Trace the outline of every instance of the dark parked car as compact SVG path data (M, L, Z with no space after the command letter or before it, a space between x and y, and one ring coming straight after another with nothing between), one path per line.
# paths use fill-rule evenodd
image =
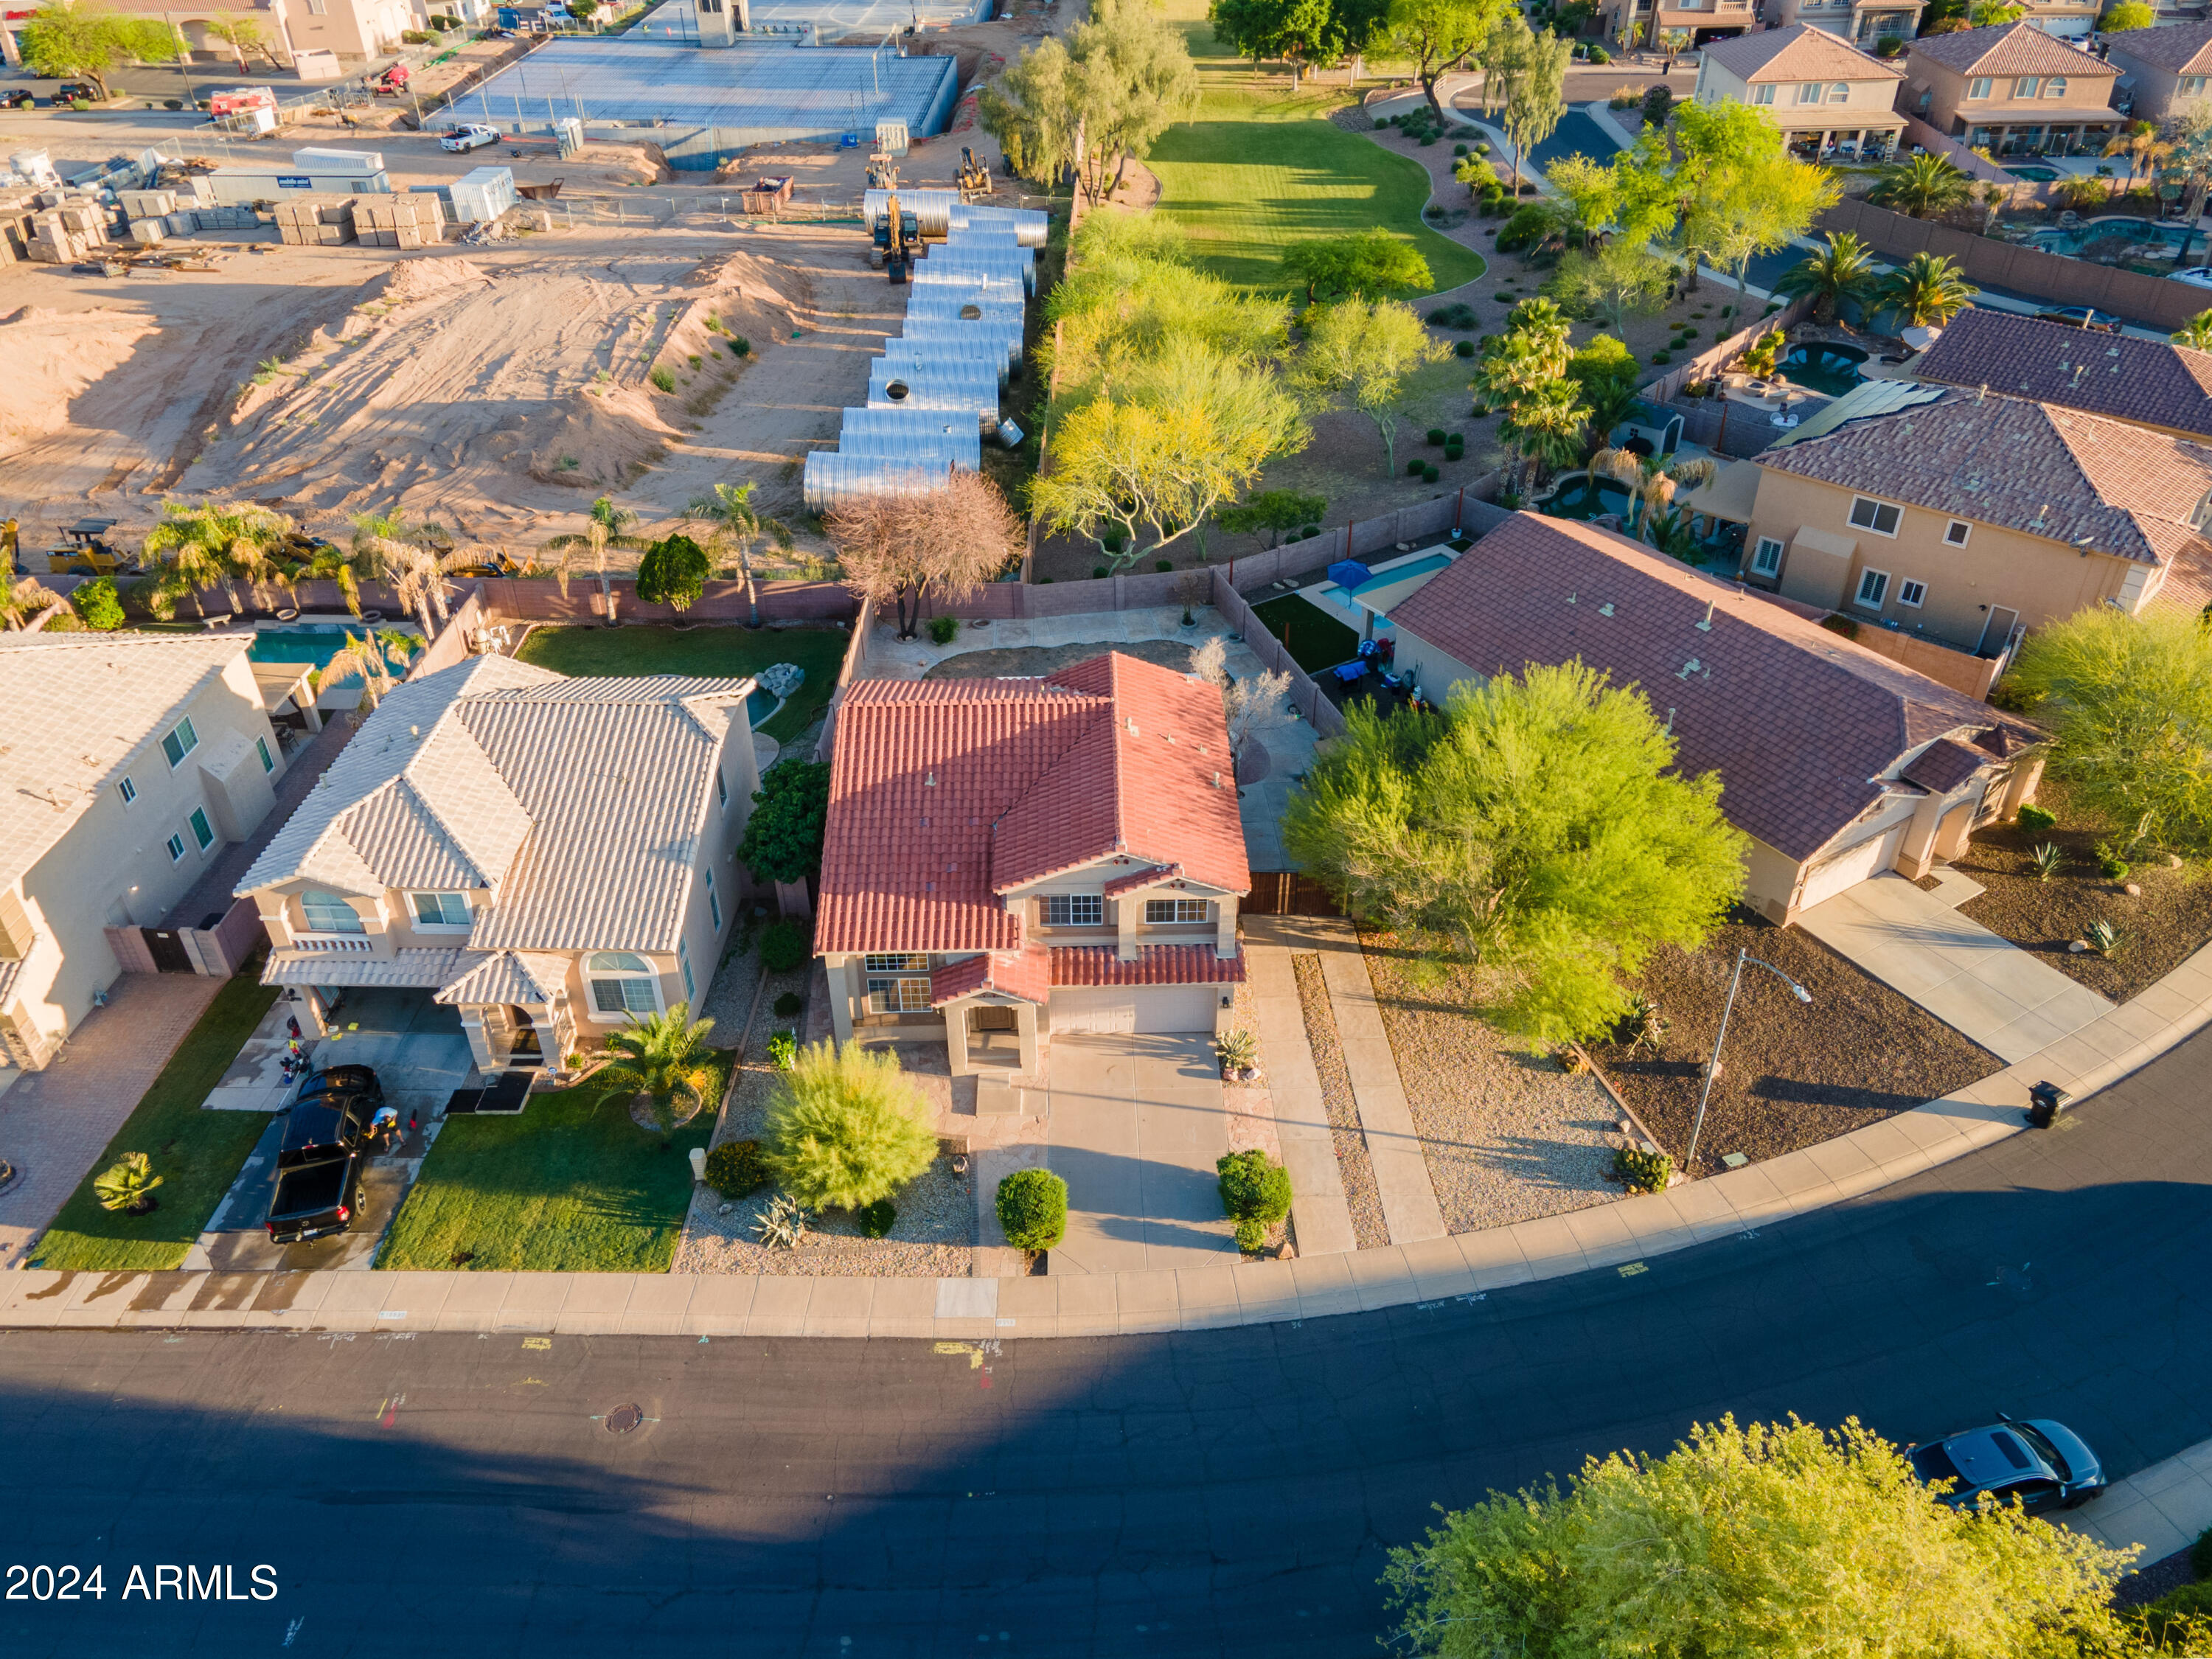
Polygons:
M289 1110L277 1158L278 1170L267 1224L271 1240L286 1245L344 1232L360 1209L358 1186L373 1147L372 1127L384 1097L373 1069L349 1065L313 1073L302 1082Z
M35 94L29 88L17 88L0 92L0 109L29 109L36 107Z
M1952 1490L1941 1495L1941 1501L1958 1507L1971 1504L1985 1494L1996 1502L2017 1502L2032 1514L2073 1508L2103 1493L2107 1483L2098 1457L2075 1434L2054 1420L2003 1418L1999 1425L1963 1431L1912 1447L1905 1454L1919 1478L1925 1483L1952 1482Z
M2123 325L2122 319L2116 315L2086 307L2069 307L2046 309L2035 313L2037 319L2108 332L2119 332Z
M94 83L88 82L63 82L57 88L53 100L57 106L79 101L91 103L102 101L103 95Z

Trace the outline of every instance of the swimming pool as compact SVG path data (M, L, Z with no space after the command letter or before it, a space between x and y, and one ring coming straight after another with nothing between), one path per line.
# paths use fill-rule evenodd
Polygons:
M2129 216L2106 216L2069 227L2037 230L2030 234L2027 245L2032 248L2098 263L2116 264L2130 257L2178 262L2185 247L2198 244L2198 234L2192 226L2154 222Z
M1860 367L1868 358L1867 351L1855 347L1827 343L1810 343L1793 348L1780 367L1791 382L1835 398L1843 395L1864 380Z
M2005 167L2002 170L2009 175L2025 180L2038 182L2055 181L2061 176L2057 169L2039 166Z
M346 625L311 623L257 630L247 653L251 661L302 663L321 669L344 647L348 637L398 630L415 640L416 632L412 629L392 630L381 624ZM326 682L321 689L326 691L362 685L358 672ZM396 678L405 672L404 664L387 652L388 670Z
M1628 490L1620 483L1608 479L1598 479L1593 494L1588 476L1578 472L1570 477L1550 498L1538 504L1538 510L1546 515L1585 520L1607 513L1620 514L1625 521L1630 513L1632 498Z
M749 727L756 729L781 707L782 700L766 689L757 685L747 699L746 710Z

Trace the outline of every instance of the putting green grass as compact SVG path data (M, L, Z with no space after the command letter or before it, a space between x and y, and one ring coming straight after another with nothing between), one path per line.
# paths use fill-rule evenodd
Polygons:
M1357 653L1359 636L1353 629L1324 613L1303 597L1290 593L1254 607L1254 614L1276 639L1282 641L1294 659L1310 675L1349 660Z
M394 1222L376 1266L395 1270L666 1272L672 1262L693 1189L688 1151L708 1144L716 1116L711 1105L666 1139L637 1126L629 1117L629 1094L588 1082L574 1089L532 1095L520 1116L459 1116L447 1119ZM730 1056L715 1050L710 1099L719 1102L726 1079Z
M269 1123L268 1115L253 1111L204 1109L203 1104L276 998L277 989L258 983L258 961L224 985L167 1062L30 1255L32 1267L105 1272L161 1271L179 1267ZM93 1178L131 1151L147 1153L162 1184L153 1194L159 1207L142 1218L102 1209L92 1188Z
M758 729L781 743L800 737L822 714L832 694L851 635L849 630L832 628L764 628L756 631L735 625L703 623L684 629L653 625L538 627L515 653L521 659L564 675L604 677L678 675L726 678L750 675L778 663L791 662L805 672L799 690Z

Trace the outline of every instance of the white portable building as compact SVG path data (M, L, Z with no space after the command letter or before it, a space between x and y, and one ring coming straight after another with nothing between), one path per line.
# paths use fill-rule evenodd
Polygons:
M455 221L466 223L497 219L517 202L513 171L508 167L477 167L455 181L451 187Z
M382 153L327 148L305 148L293 151L293 166L297 172L320 176L369 176L386 171Z

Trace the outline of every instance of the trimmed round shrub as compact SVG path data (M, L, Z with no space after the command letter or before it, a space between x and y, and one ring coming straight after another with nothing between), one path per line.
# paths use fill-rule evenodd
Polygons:
M102 576L79 586L70 596L70 601L88 629L97 631L112 631L122 628L125 618L112 576Z
M1475 355L1475 346L1471 340L1462 339L1455 343L1455 354L1461 358L1473 358Z
M1237 1220L1235 1228L1235 1238L1240 1251L1247 1255L1255 1255L1264 1247L1267 1229L1267 1224L1251 1218Z
M1425 482L1433 483L1440 479L1440 469L1431 463L1423 468L1422 476Z
M1486 157L1492 153L1492 147L1486 142L1477 141L1474 146L1474 150L1476 155Z
M958 619L949 616L940 615L930 619L927 630L932 641L940 646L951 643L957 635L959 629Z
M1167 559L1160 559L1156 563L1156 570L1161 573L1166 573L1171 571L1173 568L1172 562Z
M1320 526L1316 525L1310 525L1303 527L1298 539L1308 539L1318 537L1321 533Z
M787 992L778 996L773 1003L773 1012L778 1018L790 1018L799 1014L805 1006L803 998L799 994Z
M1674 1170L1669 1158L1662 1152L1648 1152L1638 1146L1624 1146L1615 1150L1614 1171L1631 1192L1654 1193L1665 1191Z
M1376 130L1385 129L1392 125L1392 121L1386 118L1378 118L1374 121L1374 125Z
M1431 446L1440 446L1445 441L1446 434L1443 428L1432 428L1426 430L1425 436L1425 442Z
M2197 1538L2191 1547L2189 1557L2191 1568L2199 1579L2212 1580L2212 1527L2208 1527Z
M1263 1227L1281 1221L1290 1213L1293 1195L1290 1176L1285 1166L1269 1160L1264 1152L1256 1149L1224 1156L1217 1161L1218 1187L1224 1213L1235 1220L1256 1222Z
M729 349L733 355L741 358L749 355L751 348L749 339L744 337L733 337L728 341Z
M1660 350L1652 354L1648 361L1654 366L1662 366L1671 362L1671 354L1666 350Z
M1109 574L1109 568L1103 565L1095 566L1091 576L1095 580L1107 578Z
M1060 1243L1066 1230L1067 1192L1065 1182L1054 1172L1041 1168L1018 1170L1000 1180L995 1193L995 1209L1001 1227L1012 1246L1029 1251L1049 1250Z
M1463 143L1455 144L1454 154L1455 157L1463 157L1468 155L1468 147Z
M1419 477L1424 469L1425 463L1417 458L1408 462L1406 471L1408 477Z
M2034 833L2046 831L2055 827L2057 817L2055 814L2032 803L2021 805L2016 814L2016 823L2024 830ZM2212 1569L2212 1549L2208 1549L2207 1569ZM2205 1576L2212 1576L2209 1571Z
M774 921L763 931L759 945L760 965L768 973L783 973L795 970L807 960L811 941L809 930L797 919L784 918Z
M709 1151L705 1164L705 1182L726 1200L739 1199L765 1186L771 1178L760 1142L752 1139L725 1142Z
M1593 44L1588 48L1587 61L1593 64L1599 65L1607 64L1612 61L1610 53L1603 46Z
M883 1199L863 1206L857 1213L859 1227L863 1237L872 1239L883 1238L888 1236L896 1218L896 1209L889 1199Z
M1685 341L1692 340L1698 337L1700 331L1694 327L1684 326L1680 331L1680 337Z
M1118 532L1109 532L1100 538L1102 550L1109 554L1119 554L1125 543L1125 538Z

